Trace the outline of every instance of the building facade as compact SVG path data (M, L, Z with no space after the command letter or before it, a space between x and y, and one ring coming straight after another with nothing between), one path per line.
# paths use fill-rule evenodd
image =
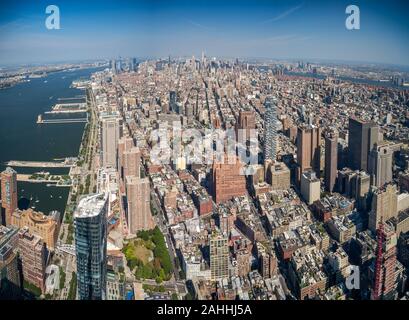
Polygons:
M4 217L0 216L0 220L5 220L1 222L6 226L11 223L11 217L13 212L18 208L17 185L17 172L13 169L11 167L7 167L1 174L1 191L2 207L4 210Z
M211 280L217 280L229 277L229 254L228 239L220 235L214 235L210 240L210 258Z
M264 126L264 148L263 152L264 156L264 161L270 160L275 161L276 160L277 142L277 120L276 101L272 98L268 97L265 102Z
M327 191L332 193L335 188L337 175L338 155L338 137L336 133L331 132L326 135L325 140L325 175L324 177L325 187Z
M126 179L127 210L127 219L129 232L132 234L136 234L140 230L148 230L154 228L155 224L152 216L150 204L150 183L148 178L141 179L135 176L128 176Z
M44 293L45 291L46 265L48 257L48 254L46 246L41 237L40 237L29 232L27 227L19 230L18 237L18 248L19 254L22 264L23 275L23 279L29 283L32 284L41 289L41 292Z
M78 295L80 300L105 300L106 296L107 251L107 218L108 194L96 194L86 196L81 199L74 213L75 237L75 246L77 265L77 279Z
M56 221L54 217L50 216L47 216L42 213L34 211L34 210L30 208L26 210L16 210L12 215L11 224L19 228L27 227L30 232L41 237L46 244L48 249L54 250L58 239L59 221Z
M108 117L101 120L101 142L102 162L103 166L108 167L112 167L117 168L117 154L118 142L121 136L120 133L121 133L120 122L118 118L114 117Z
M218 203L226 201L230 199L235 196L241 196L246 194L246 183L245 176L242 171L243 167L239 160L236 160L235 163L214 163L212 168L213 178L213 191L215 202Z
M363 170L368 172L368 160L369 152L378 141L379 130L375 123L362 121L354 118L350 118L349 121L349 150L348 148L349 167L354 170Z

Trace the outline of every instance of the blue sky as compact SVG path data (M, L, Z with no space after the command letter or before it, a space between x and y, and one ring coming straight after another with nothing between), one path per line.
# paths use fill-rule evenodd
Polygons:
M202 49L209 56L286 58L293 59L321 59L374 62L409 65L409 2L393 0L331 1L298 0L242 1L197 1L193 0L187 1L119 1L103 0L97 1L15 0L8 3L0 1L0 64L9 64L134 56L138 57L192 56L200 56ZM358 4L361 14L361 29L353 31L345 29L345 8L350 4ZM46 8L50 3L60 7L61 30L49 30L45 28Z

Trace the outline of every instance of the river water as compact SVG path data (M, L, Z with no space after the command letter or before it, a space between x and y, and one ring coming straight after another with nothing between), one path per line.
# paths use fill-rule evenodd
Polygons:
M71 98L85 95L85 91L69 87L73 80L89 78L92 73L98 70L92 68L72 71L67 71L51 74L43 78L31 79L30 82L20 83L13 87L0 90L0 171L5 170L5 162L12 160L43 161L50 161L61 158L77 156L85 123L56 124L36 124L37 116L51 109L54 104L67 102L57 100L61 98ZM49 187L45 184L38 184L23 182L18 182L18 199L31 199L29 206L47 214L53 210L64 211L69 191L68 187ZM35 168L14 168L19 173L28 173L44 170L56 174L67 174L69 169ZM63 115L73 118L79 115Z

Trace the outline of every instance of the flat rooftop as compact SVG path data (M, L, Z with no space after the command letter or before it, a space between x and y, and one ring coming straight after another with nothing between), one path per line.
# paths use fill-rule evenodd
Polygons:
M108 197L108 193L101 193L99 194L95 194L86 196L80 200L78 205L75 211L74 212L74 218L87 218L97 216L101 211L103 207L104 207Z

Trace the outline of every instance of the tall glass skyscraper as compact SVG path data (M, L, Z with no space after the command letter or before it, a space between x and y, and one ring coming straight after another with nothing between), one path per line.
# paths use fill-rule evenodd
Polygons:
M266 108L264 116L264 147L263 151L264 157L264 161L272 160L272 161L276 160L277 136L277 128L276 130L277 122L276 99L271 97L267 97L265 103L265 108Z
M106 259L107 243L107 218L108 194L95 194L89 195L81 199L74 213L75 233L75 245L77 265L77 283L79 298L81 300L104 300L106 293L106 273L107 263Z

